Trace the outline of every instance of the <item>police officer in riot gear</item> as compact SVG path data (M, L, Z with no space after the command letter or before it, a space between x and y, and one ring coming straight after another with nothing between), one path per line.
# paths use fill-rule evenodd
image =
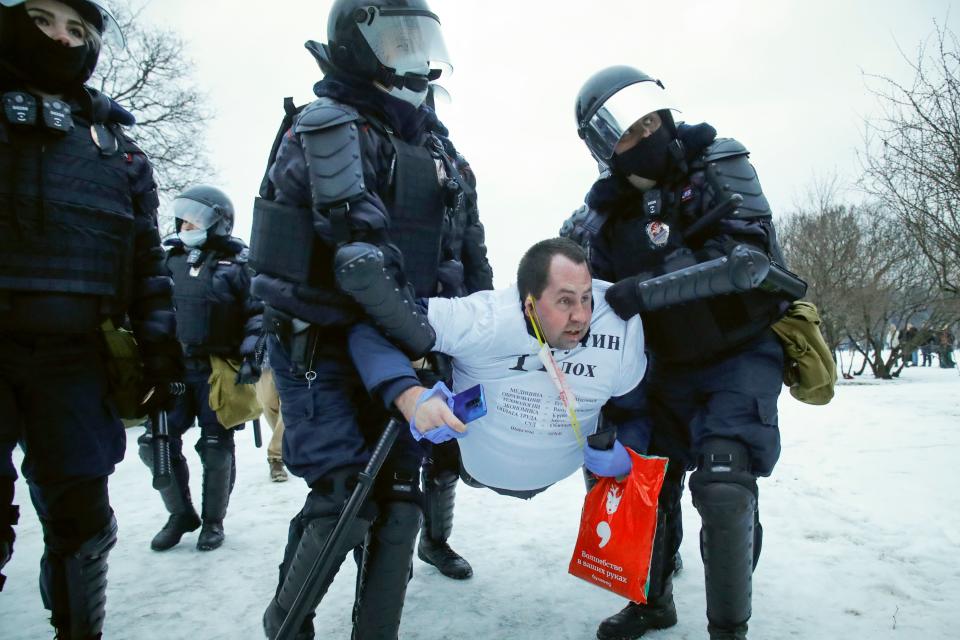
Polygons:
M164 265L157 224L157 193L149 161L121 129L133 119L105 96L84 85L96 65L103 39L123 40L115 21L99 3L85 0L0 0L0 197L0 364L0 563L2 567L12 550L16 508L11 506L16 475L11 454L18 441L24 452L23 471L42 526L45 548L41 563L40 591L59 638L100 639L105 615L107 556L117 539L117 524L108 500L107 479L125 452L125 433L110 394L101 326L108 320L118 326L128 319L143 355L144 391L154 390L143 413L165 406L172 383L183 375L171 298L171 281Z
M254 213L250 260L257 273L252 290L266 305L264 319L269 358L274 371L285 422L283 456L288 469L311 487L303 508L292 520L276 593L263 616L266 635L273 638L305 581L393 407L410 412L416 400L416 379L376 388L380 404L371 402L345 347L347 328L366 317L378 319L401 332L429 326L421 321L409 322L414 296L455 296L493 286L476 205L473 175L464 159L458 155L432 109L424 105L430 82L449 66L438 19L423 0L337 0L330 11L327 44L306 43L326 77L313 87L318 99L299 111L287 102L287 118L275 144ZM351 548L361 545L353 634L356 639L396 638L424 503L419 477L423 450L405 433L396 443L378 477L372 498L349 525L345 545L336 551L335 568ZM360 292L337 286L334 266L374 264L407 299L392 309L366 309L364 304L378 304ZM426 378L446 375L438 359L424 354L432 343L429 336L407 354ZM448 497L445 518L452 507L453 482L436 483ZM312 615L301 628L299 638L313 638ZM362 359L356 366L375 372L379 363Z
M632 67L618 66L599 71L584 84L575 102L578 131L594 158L606 169L590 190L585 207L566 222L561 232L589 245L595 276L616 282L607 293L607 300L622 318L642 313L650 361L647 385L654 429L650 453L670 456L671 462L660 499L660 521L653 553L648 604L632 603L600 625L597 636L601 640L638 638L648 630L670 627L677 621L672 595L673 559L680 543L680 502L684 470L693 470L690 480L691 493L702 520L700 539L706 582L708 628L712 640L745 638L751 610L751 576L760 552L757 476L770 476L780 451L776 401L782 384L783 350L770 327L783 313L791 296L770 286L752 289L740 282L725 283L712 271L710 285L664 290L659 297L650 295L650 288L672 286L664 274L675 274L693 265L726 265L743 255L763 258L770 265L783 264L767 203L743 145L733 139L719 139L711 126L676 124L662 82Z
M178 544L183 535L202 526L197 543L198 550L212 550L220 547L224 539L223 522L236 473L233 425L221 425L210 403L211 355L239 362L238 382L253 384L260 375L255 350L260 336L263 304L250 295L251 273L247 264L247 248L242 241L231 236L234 222L234 208L226 194L213 186L199 185L186 189L173 202L177 235L164 243L170 247L166 263L173 276L178 338L184 351L186 392L177 398L168 418L171 455L171 483L159 492L170 515L167 522L150 544L153 550L164 551ZM189 471L182 450L182 436L196 421L201 429L196 448L203 464L202 509L199 517L192 503L189 488ZM154 462L150 428L138 440L140 457L149 468Z

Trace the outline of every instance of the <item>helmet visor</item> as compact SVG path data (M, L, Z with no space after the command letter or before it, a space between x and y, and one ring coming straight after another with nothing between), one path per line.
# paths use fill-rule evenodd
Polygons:
M651 112L668 109L675 110L671 105L672 101L660 84L648 80L628 85L611 96L601 105L582 129L587 146L603 161L611 159L617 144L627 129L635 122Z
M428 76L433 69L450 74L452 69L437 16L429 11L413 9L399 9L368 7L366 11L367 19L357 25L360 32L379 61L386 67L395 70L396 75L411 73Z
M101 39L111 46L122 48L125 47L125 40L121 30L116 20L110 12L101 4L92 0L60 0L65 4L77 10L83 19L89 22L100 31ZM0 6L11 7L24 4L27 0L0 0Z
M201 202L188 198L175 198L173 202L174 214L174 218L190 223L199 229L208 230L219 220L220 216L219 210Z

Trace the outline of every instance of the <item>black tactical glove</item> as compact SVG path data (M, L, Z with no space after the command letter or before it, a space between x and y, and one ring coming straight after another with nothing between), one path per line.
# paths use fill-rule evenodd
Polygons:
M618 316L623 320L627 320L640 312L641 308L638 292L638 284L642 281L640 276L633 276L621 280L609 287L606 292L605 297L606 301Z
M160 410L170 410L173 406L173 399L178 387L182 390L182 383L184 372L181 349L178 343L171 341L159 343L145 343L141 348L143 363L143 394L141 403L144 408L145 414L152 415Z
M254 384L259 381L261 374L261 368L257 363L255 354L251 354L245 357L235 379L235 384L239 385L244 384Z
M168 379L156 379L158 380L144 381L144 390L143 399L141 403L144 414L150 416L154 415L159 411L169 411L173 409L177 386L182 384L181 382Z

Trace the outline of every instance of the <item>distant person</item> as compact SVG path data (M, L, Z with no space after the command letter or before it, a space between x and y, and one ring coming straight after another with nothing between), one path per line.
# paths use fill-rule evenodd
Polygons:
M936 342L936 337L929 330L925 330L924 335L926 336L921 343L922 365L923 367L930 366L932 367L932 356Z
M956 365L953 358L953 352L955 340L954 334L950 330L949 325L945 325L942 330L938 333L938 354L941 368L954 368Z
M247 263L247 247L241 240L232 236L235 209L226 194L213 186L197 185L184 190L173 201L176 236L164 242L168 246L167 265L173 277L178 337L184 353L186 393L177 397L169 416L171 483L158 491L169 514L167 522L151 541L153 551L165 551L178 544L184 534L200 528L196 546L199 551L219 549L225 539L223 523L236 475L234 424L223 425L210 405L212 356L242 362L238 382L253 384L259 375L254 349L261 333L262 304L250 294L251 271ZM184 433L197 422L201 434L195 446L203 467L201 514L197 514L191 499L187 461L182 452ZM152 436L149 428L138 440L141 459L151 470L154 462Z
M918 364L918 337L919 331L913 324L907 323L906 328L902 331L900 341L902 352L903 363L905 367L911 366L916 367Z

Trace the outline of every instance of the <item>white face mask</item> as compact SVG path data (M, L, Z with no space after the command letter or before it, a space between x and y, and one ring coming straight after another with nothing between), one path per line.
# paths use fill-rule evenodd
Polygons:
M411 89L405 87L401 89L393 88L389 90L390 95L407 102L417 108L419 108L424 102L427 96L427 91L419 92L412 91Z
M185 246L192 248L197 248L201 246L206 242L207 236L207 231L203 229L192 229L178 232L178 237Z

